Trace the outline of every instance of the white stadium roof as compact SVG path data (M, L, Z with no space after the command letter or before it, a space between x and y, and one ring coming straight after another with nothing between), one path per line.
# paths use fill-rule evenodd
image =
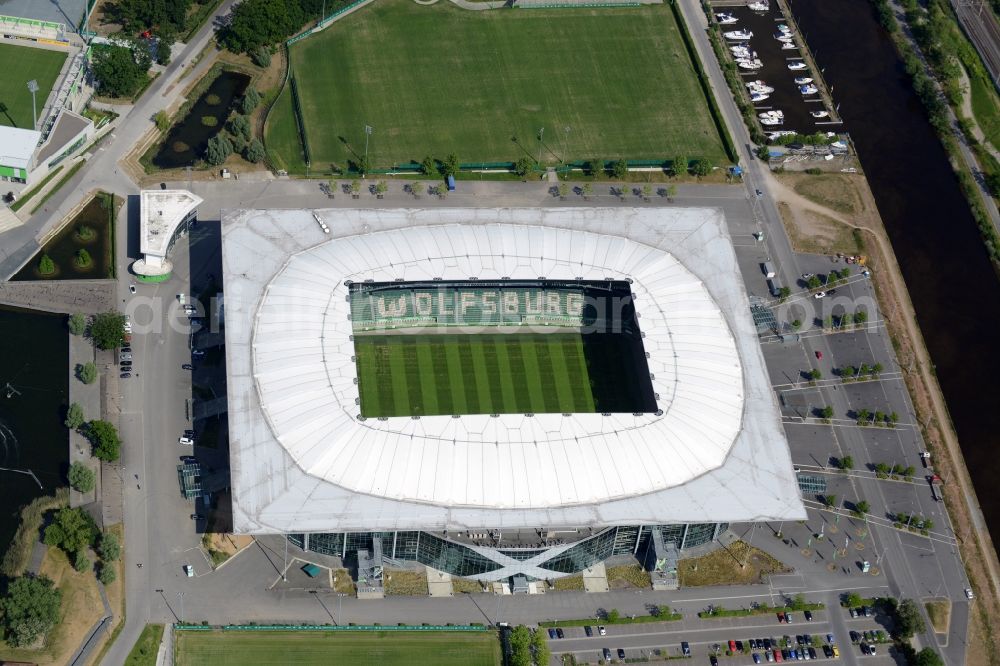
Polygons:
M710 209L644 209L480 209L315 211L333 233L326 235L310 211L234 211L223 215L223 258L226 298L226 342L235 530L265 532L516 527L789 519L804 515L793 470L733 253L719 212ZM500 279L631 278L660 414L560 414L360 419L346 281Z

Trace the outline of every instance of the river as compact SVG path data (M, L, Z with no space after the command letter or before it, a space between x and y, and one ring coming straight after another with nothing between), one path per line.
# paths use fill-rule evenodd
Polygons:
M66 485L65 476L68 464L67 432L63 424L68 397L68 333L65 316L0 307L0 467L34 472L42 487L29 475L8 471L0 471L0 542L2 551L9 544L19 523L19 508L39 496L52 494L59 486Z
M991 488L1000 474L1000 459L994 451L1000 431L1000 411L997 406L995 382L1000 378L1000 354L995 343L1000 329L1000 286L945 151L931 128L887 33L877 24L870 0L790 0L793 12L833 91L833 96L856 147L903 274L960 441L963 453L996 548L1000 540L1000 495Z

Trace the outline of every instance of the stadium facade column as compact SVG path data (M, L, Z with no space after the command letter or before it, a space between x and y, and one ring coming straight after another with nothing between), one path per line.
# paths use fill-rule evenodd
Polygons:
M309 547L309 540L310 534L308 533L304 533L303 536L303 549L305 552L309 552L310 548Z
M636 555L638 550L639 544L641 540L643 528L641 524L638 528L634 547L633 548L633 555Z
M687 538L689 529L689 524L685 523L684 525L683 534L681 539L681 543L680 550L684 550L686 543Z

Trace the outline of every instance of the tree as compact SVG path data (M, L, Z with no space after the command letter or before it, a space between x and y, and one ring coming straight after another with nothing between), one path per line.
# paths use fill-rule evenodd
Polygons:
M607 612L607 621L612 624L616 623L620 618L620 613L616 607Z
M815 368L810 371L810 378L815 381L820 379L822 377L822 373L820 369Z
M547 642L545 639L543 630L539 629L531 635L531 647L534 658L534 663L540 666L546 666L550 663L551 657L551 653Z
M356 197L360 192L360 181L356 180L351 181L350 188L352 195Z
M836 507L837 503L837 495L824 495L824 503L827 507L832 508Z
M169 64L171 59L171 47L169 42L165 38L160 38L157 42L155 53L155 58L157 63L164 66Z
M92 263L92 257L86 249L81 248L75 253L74 262L78 267L83 268L89 267Z
M558 192L561 199L565 199L569 192L569 187L568 183L564 182L560 182L558 188Z
M593 185L587 181L582 187L582 194L585 199L589 199L593 192Z
M709 175L712 171L714 167L713 163L706 158L698 158L692 166L692 172L699 177L703 177Z
M82 573L88 571L92 568L92 564L90 560L87 556L85 550L81 550L76 552L74 559L74 569L78 572Z
M859 514L863 515L870 512L870 505L866 500L861 500L855 503L855 511Z
M644 199L648 201L650 197L652 190L651 185L647 183L642 186L642 195Z
M442 166L442 175L446 177L450 175L453 176L459 172L459 161L457 155L451 152L446 158Z
M840 461L841 465L841 469L846 470L852 470L854 467L854 462L852 456L849 455L844 457Z
M587 161L587 169L589 174L594 178L604 175L605 171L605 162L603 159L593 158Z
M243 153L244 159L252 163L258 163L263 160L266 154L264 146L255 136L248 143Z
M260 95L254 87L249 87L240 102L240 109L242 114L249 116L259 103L261 99Z
M789 287L781 287L779 290L779 300L783 300L787 299L790 295L791 291Z
M905 599L899 605L896 611L897 621L897 632L900 638L907 639L916 634L924 632L926 628L923 617L920 612L918 604L911 599Z
M170 125L170 121L169 117L165 111L161 110L154 115L154 121L158 129L162 132L167 130Z
M757 148L755 152L758 158L765 162L768 162L770 158L770 153L769 149L766 145L762 145Z
M51 580L43 576L34 577L27 576L17 578L9 584L6 596L0 599L0 621L6 642L12 647L22 647L30 645L52 628L59 619L61 592L55 588Z
M673 198L676 197L677 191L677 186L672 183L667 185L665 189L665 194L668 200L668 202L672 202Z
M86 435L92 444L95 456L104 461L111 462L119 459L121 442L118 434L113 424L102 420L92 420L86 427Z
M944 662L938 653L931 648L923 648L916 656L916 666L944 666Z
M364 176L370 171L371 166L370 159L367 155L363 155L357 159L357 171Z
M826 406L819 410L820 417L824 419L832 419L834 412L832 406Z
M85 333L87 324L87 320L86 316L80 313L72 313L68 319L68 327L71 334L79 336Z
M92 50L91 61L91 70L101 93L114 98L129 97L136 93L146 81L150 62L150 58L146 49L141 47L134 50L126 46L112 45L95 45Z
M64 425L69 429L74 430L82 426L85 421L85 419L82 408L78 403L74 402L68 406Z
M418 180L409 184L408 188L410 193L416 198L418 198L420 194L421 190L421 184Z
M97 372L96 365L92 362L88 362L84 364L77 364L76 369L76 376L81 382L88 385L94 383L97 378Z
M113 22L121 24L130 32L141 32L147 30L155 30L158 36L168 42L172 42L177 31L185 27L187 14L193 0L115 0L104 5L106 14ZM164 33L169 36L163 38Z
M206 150L205 159L210 165L219 165L225 162L234 150L232 144L226 136L219 134L209 139Z
M624 179L627 175L628 171L627 163L625 159L621 158L614 161L612 165L612 174L615 179L620 180Z
M251 129L249 121L247 117L237 113L228 123L228 131L235 136L240 136L245 140L249 140L251 136Z
M673 158L671 165L671 170L675 177L676 176L687 175L689 167L689 161L687 157L688 156L680 155Z
M38 268L38 272L43 275L50 275L56 272L56 267L54 262L48 254L43 254L39 261Z
M425 175L432 176L438 173L437 164L433 157L427 156L421 161L421 172Z
M862 597L857 592L853 592L848 594L845 600L848 608L854 608L862 606L863 602Z
M125 316L116 312L108 312L95 315L90 327L90 334L95 344L102 350L108 350L123 346L125 332L124 328L125 322Z
M241 135L233 135L229 134L228 138L233 149L233 153L242 154L245 150L249 142Z
M99 548L99 552L103 561L108 562L117 561L120 557L120 543L116 535L111 532L104 532L101 537Z
M104 585L108 585L114 582L117 577L114 567L102 563L98 576L98 580Z
M97 535L97 529L93 519L83 508L74 508L64 507L57 512L53 521L44 531L44 543L50 546L59 547L68 554L78 552L92 545Z
M527 157L525 155L516 161L514 169L517 174L523 178L527 176L534 169L534 161Z
M376 195L380 197L384 195L388 188L387 184L385 180L379 180L375 186L375 191Z
M531 647L532 637L529 629L523 625L517 625L510 633L508 641L511 649L510 661L509 662L511 666L531 666L532 662L531 651Z
M250 55L252 62L259 67L266 68L270 66L272 58L271 52L269 48L265 46L260 46L252 51Z
M87 493L94 489L96 476L93 470L83 463L76 461L71 464L68 473L68 479L71 486L79 492Z

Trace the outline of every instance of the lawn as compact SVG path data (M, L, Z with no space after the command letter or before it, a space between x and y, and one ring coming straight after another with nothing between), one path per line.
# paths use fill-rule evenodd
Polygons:
M363 666L500 666L499 642L494 632L469 633L361 632L342 633L322 632L181 632L175 638L175 663L179 666L244 666L290 664L302 666L337 664L351 664Z
M668 159L677 153L723 162L724 148L673 14L667 4L634 8L466 11L444 2L425 7L408 0L382 0L293 45L290 49L314 171L336 164L342 168L365 152L365 125L373 127L368 148L369 159L375 167L456 154L461 162L514 161L524 156L550 163L591 158ZM304 168L296 133L290 86L286 86L267 121L266 143L278 166L300 173Z
M358 335L355 339L362 415L366 417L424 415L517 413L589 413L596 412L582 336L575 332L542 334L481 334Z
M163 633L164 625L156 624L147 624L143 631L127 658L124 666L155 666L157 660L157 656Z
M27 88L27 81L36 79L39 89L35 97L39 115L67 57L65 52L5 44L0 44L0 61L3 65L0 76L0 100L7 108L6 113L0 113L0 125L12 126L24 129L31 129L35 126L32 120L32 97Z

